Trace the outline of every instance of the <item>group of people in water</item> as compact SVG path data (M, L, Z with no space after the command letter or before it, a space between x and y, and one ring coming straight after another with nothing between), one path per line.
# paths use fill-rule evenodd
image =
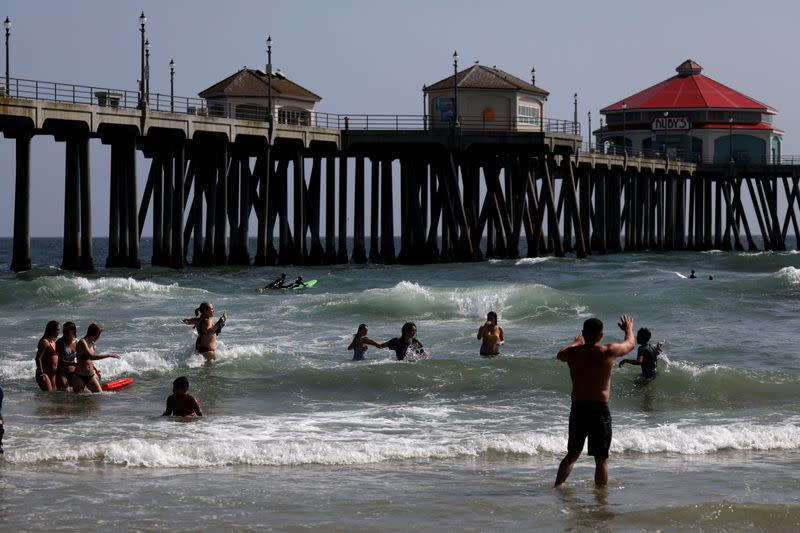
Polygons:
M96 352L95 345L102 333L102 327L96 323L90 323L83 338L78 339L77 328L74 322L66 322L62 325L57 321L48 321L43 335L39 340L35 357L36 370L35 375L36 382L41 390L48 391L58 390L62 391L71 390L77 393L86 389L92 392L101 392L100 373L94 365L94 361L109 358L120 359L119 355L114 353L100 354Z
M604 334L602 321L595 318L586 320L581 331L574 340L558 352L557 359L568 364L572 383L567 452L559 466L555 482L556 488L565 482L588 440L588 454L595 457L595 484L605 486L608 479L608 459L612 433L609 407L611 373L617 359L630 353L638 342L639 348L635 359L621 359L617 365L621 368L626 364L640 366L644 384L655 378L658 356L663 353L663 342L651 343L651 331L641 327L634 338L632 317L621 315L618 325L625 333L625 339L618 343L600 344ZM97 360L121 357L116 353L98 354L95 346L103 330L97 322L90 324L84 336L78 340L76 324L67 321L63 326L56 321L49 321L38 344L36 355L36 382L42 390L101 391L100 374L94 364ZM412 321L402 325L400 336L379 343L368 336L368 325L360 324L347 349L353 350L353 361L364 361L369 346L393 350L397 360L414 361L428 358L429 354L417 337L417 327ZM214 322L214 305L204 301L195 311L194 316L182 319L183 323L192 326L198 334L194 349L209 362L216 358L217 338L227 321L227 312ZM173 381L173 394L168 397L164 416L204 416L196 398L189 393L189 380L182 376ZM479 352L482 357L496 357L505 343L505 334L494 311L490 311L476 333L481 344ZM2 410L3 391L0 387L0 454L2 450L3 425Z

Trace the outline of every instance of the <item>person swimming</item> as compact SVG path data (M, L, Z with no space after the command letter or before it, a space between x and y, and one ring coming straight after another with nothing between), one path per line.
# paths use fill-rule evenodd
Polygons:
M275 279L266 285L262 290L266 290L273 289L283 288L286 282L286 273L282 273L279 277Z
M180 417L195 416L202 417L203 413L198 402L195 397L188 393L189 387L188 379L184 376L176 378L173 382L173 394L168 397L166 404L166 409L162 416L176 416Z
M347 348L349 350L353 350L354 353L352 361L357 361L366 360L366 353L369 345L379 348L383 347L378 343L367 336L368 332L368 328L366 324L360 324L357 329L357 333L353 335L353 340Z
M497 315L494 311L490 311L487 315L487 319L485 323L478 328L477 339L482 341L479 354L484 357L494 357L499 355L500 346L504 345L504 333L503 328L498 325L498 319Z
M77 344L76 355L77 363L75 372L72 377L72 384L73 392L77 393L82 392L85 387L91 392L96 393L101 392L101 386L99 381L98 372L95 367L93 361L102 359L111 358L120 359L120 355L114 353L104 354L97 354L95 350L95 345L104 329L98 323L91 323L87 329L87 333Z
M296 279L291 283L288 285L286 285L282 288L294 288L298 287L305 286L305 284L304 279L302 275L298 275Z

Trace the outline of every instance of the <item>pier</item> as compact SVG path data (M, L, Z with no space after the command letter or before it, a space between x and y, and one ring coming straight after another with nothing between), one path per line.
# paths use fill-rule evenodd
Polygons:
M0 97L0 131L16 144L12 271L30 270L30 167L32 138L43 134L65 143L63 252L62 269L93 270L89 139L100 139L111 151L111 168L101 170L110 182L107 267L141 267L140 242L146 217L152 216L153 265L172 266L247 265L365 263L424 263L519 257L523 238L529 256L574 254L578 257L614 252L656 250L759 250L785 250L788 235L798 236L800 162L784 157L775 162L743 161L715 162L687 161L661 153L603 148L585 144L577 122L542 118L536 131L516 131L493 124L490 129L480 117L459 116L458 124L435 124L428 116L312 114L307 123L273 123L260 116L220 116L202 99L149 94L144 106L138 92L10 78L8 91ZM137 151L150 162L141 192L137 184ZM256 248L250 249L250 217L257 217ZM353 219L353 249L347 249L348 219ZM400 227L395 227L395 208L400 210Z

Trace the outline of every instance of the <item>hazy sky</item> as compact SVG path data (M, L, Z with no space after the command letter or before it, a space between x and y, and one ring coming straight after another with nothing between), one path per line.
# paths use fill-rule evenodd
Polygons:
M11 77L135 89L139 73L139 13L144 9L151 48L151 92L169 93L169 58L176 60L175 94L192 96L243 66L264 68L266 35L273 36L273 63L295 81L324 97L316 109L334 113L421 114L421 87L452 74L452 52L457 49L464 67L478 60L528 80L531 67L536 67L537 85L551 92L545 111L547 117L572 119L572 93L579 93L579 117L585 128L587 111L591 110L596 128L600 108L673 75L675 67L689 57L703 65L703 73L779 110L775 125L785 131L783 154L800 154L800 143L791 126L800 123L796 25L800 17L800 3L793 1L632 1L473 1L431 0L243 1L212 2L205 0L77 1L4 0L0 18L11 17ZM32 235L55 236L62 235L64 147L51 138L38 137L32 145ZM108 235L108 147L92 142L93 231L96 237ZM13 234L14 141L6 138L0 142L0 187L7 193L0 198L0 237ZM138 167L140 195L147 170L141 159Z

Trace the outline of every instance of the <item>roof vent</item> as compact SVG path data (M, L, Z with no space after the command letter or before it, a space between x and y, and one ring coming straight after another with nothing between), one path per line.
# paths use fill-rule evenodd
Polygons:
M703 68L697 63L691 59L687 59L687 60L680 64L675 70L678 72L679 76L683 77L700 74Z

